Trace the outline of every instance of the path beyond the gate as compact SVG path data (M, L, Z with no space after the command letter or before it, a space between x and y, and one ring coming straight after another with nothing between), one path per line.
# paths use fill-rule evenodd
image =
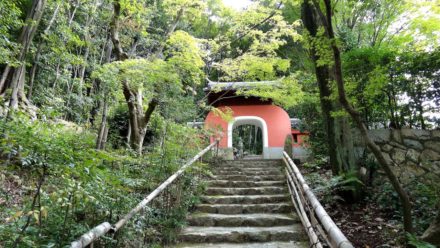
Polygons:
M188 217L188 226L181 231L179 238L180 242L176 247L195 247L199 248L206 247L223 247L227 248L244 247L266 248L303 247L309 247L308 238L291 202L284 172L281 160L236 160L234 161L225 161L212 169L214 177L207 181L208 187L201 199L202 203L196 206L196 211Z

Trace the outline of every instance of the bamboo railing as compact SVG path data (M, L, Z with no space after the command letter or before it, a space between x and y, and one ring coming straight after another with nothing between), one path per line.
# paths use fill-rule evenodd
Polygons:
M284 152L283 157L286 167L285 169L287 177L287 181L292 201L295 207L303 225L308 235L311 244L310 247L323 248L321 247L342 248L353 248L353 246L333 221L322 206L304 179L301 173L295 164L286 152Z
M115 233L127 223L132 217L143 209L149 203L164 190L186 170L190 166L205 154L209 151L216 147L216 152L218 157L218 144L219 140L216 140L200 152L190 160L186 163L176 172L165 181L153 191L146 197L134 208L116 223L112 225L108 222L104 222L95 227L82 235L79 239L71 243L71 248L81 248L85 247L89 245L93 245L93 242L99 238L110 232Z

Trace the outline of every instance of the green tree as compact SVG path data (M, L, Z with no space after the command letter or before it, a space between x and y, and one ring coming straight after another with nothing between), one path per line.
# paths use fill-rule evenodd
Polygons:
M28 110L32 113L35 110L31 110L31 105L26 96L25 91L26 60L32 42L40 21L43 15L44 9L46 4L46 0L34 0L31 7L28 12L26 19L17 42L21 46L16 59L18 64L18 65L12 69L10 64L4 70L0 84L0 93L3 94L8 89L12 90L7 98L9 102L8 107L11 109L17 109L21 104L23 109Z
M393 172L389 163L385 158L380 149L368 135L366 127L358 111L350 104L345 90L344 79L342 72L342 66L341 53L337 44L332 22L332 5L331 0L323 0L322 5L321 6L317 0L310 3L306 0L304 3L305 8L314 11L314 15L316 15L324 31L326 44L328 44L332 56L326 60L332 62L334 73L334 77L338 91L338 97L339 101L343 107L349 114L359 130L360 130L362 137L366 142L367 146L371 151L383 169L398 195L401 201L403 209L404 225L405 232L413 233L412 221L411 206L408 194L402 186Z

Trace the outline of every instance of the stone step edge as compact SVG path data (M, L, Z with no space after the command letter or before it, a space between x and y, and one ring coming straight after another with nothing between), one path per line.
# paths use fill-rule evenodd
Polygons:
M285 241L304 241L308 238L300 222L295 224L282 226L268 227L217 227L195 226L189 226L183 229L178 238L181 242L204 243L222 243L227 242L232 243L253 242Z
M308 248L310 244L306 241L273 241L271 242L258 242L244 243L180 243L174 246L170 246L165 248L223 248Z

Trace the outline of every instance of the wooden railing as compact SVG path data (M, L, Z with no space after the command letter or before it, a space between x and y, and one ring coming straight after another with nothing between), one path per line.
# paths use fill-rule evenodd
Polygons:
M304 179L301 173L295 164L286 152L284 152L283 159L286 166L286 172L288 185L292 201L295 207L309 238L311 244L310 247L323 248L321 247L344 248L353 248L353 246L337 226L322 206Z
M165 189L175 180L190 166L200 158L206 153L216 147L216 152L218 156L218 140L217 140L201 151L194 157L186 163L175 173L171 176L153 191L146 197L134 208L116 223L112 225L108 222L104 222L95 227L84 234L77 240L71 243L71 248L82 248L92 244L96 240L101 237L110 232L115 233L127 223L132 217L143 209L149 203Z

